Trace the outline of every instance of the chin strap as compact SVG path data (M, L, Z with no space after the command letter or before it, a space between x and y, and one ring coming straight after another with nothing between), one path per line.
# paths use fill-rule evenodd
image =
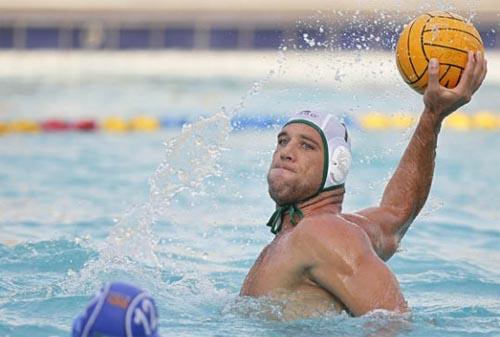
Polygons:
M269 220L267 224L268 227L271 227L271 233L276 234L281 230L282 226L282 219L284 214L288 212L289 213L292 225L296 225L295 216L299 216L299 221L304 217L303 213L300 209L296 204L289 204L291 205L286 205L278 207Z
M282 226L282 218L285 213L289 212L292 225L296 225L295 217L298 216L300 221L304 216L303 212L299 208L296 203L281 206L277 206L276 210L272 215L267 224L268 227L271 227L271 233L276 234L281 230ZM332 191L344 187L344 183L339 185L336 185L325 188L323 188L317 193L301 201L304 202L313 198L317 196L321 193L327 191Z

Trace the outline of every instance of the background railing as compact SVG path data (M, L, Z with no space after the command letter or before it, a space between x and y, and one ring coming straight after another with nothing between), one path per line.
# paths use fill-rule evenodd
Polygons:
M204 1L188 0L181 1L159 0L103 0L99 1L53 0L38 2L27 0L8 1L0 0L0 49L31 50L35 49L86 50L151 50L174 49L232 50L275 49L284 44L299 49L392 49L404 24L419 13L435 9L424 4L384 1L374 0L367 2L313 0L306 2L294 0L255 1L219 0ZM498 32L500 28L500 11L494 0L483 0L474 8L457 0L457 12L472 20L479 31L487 48L498 48Z
M335 34L328 34L320 31L319 27L297 28L293 27L271 26L244 27L227 25L221 26L216 23L211 26L198 27L194 22L177 25L130 25L126 23L115 23L111 25L93 22L80 25L64 25L51 24L37 25L25 24L3 25L0 29L0 49L105 49L109 50L146 49L211 49L215 50L262 49L277 49L284 43L295 46L299 49L316 49L327 48L350 49L360 48L359 39L364 36L357 29L349 27L341 27ZM392 49L397 39L398 31L387 31L381 30L371 39L363 39L362 48L379 49ZM486 48L498 48L496 31L488 27L478 27Z

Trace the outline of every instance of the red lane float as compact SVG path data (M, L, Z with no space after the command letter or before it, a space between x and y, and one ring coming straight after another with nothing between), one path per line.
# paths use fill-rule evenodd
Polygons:
M97 129L97 125L95 121L94 120L86 119L87 120L82 120L74 122L72 126L72 129L79 131L85 132L89 132L94 131Z
M67 122L63 120L57 119L50 119L40 123L40 127L41 127L43 131L50 132L55 132L66 131L70 129L70 123Z

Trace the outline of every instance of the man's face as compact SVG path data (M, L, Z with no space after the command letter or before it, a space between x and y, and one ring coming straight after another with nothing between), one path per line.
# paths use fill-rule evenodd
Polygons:
M305 124L299 123L293 123L284 127L278 135L278 141L267 177L269 188L269 193L271 197L277 204L282 205L292 203L303 200L311 196L317 192L321 184L323 175L324 147L320 134L313 128Z

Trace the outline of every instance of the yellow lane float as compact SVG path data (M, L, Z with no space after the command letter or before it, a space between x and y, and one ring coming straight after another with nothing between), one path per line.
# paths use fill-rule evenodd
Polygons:
M405 129L410 127L414 125L416 121L416 118L410 115L400 114L396 114L390 117L389 118L389 123L390 127L398 129Z
M373 112L365 115L361 116L359 120L360 124L363 129L372 130L380 130L387 129L390 125L388 118L384 115L379 113Z
M142 116L134 118L130 121L130 126L132 130L137 131L155 131L159 129L160 127L160 123L158 119L150 117Z
M445 119L443 125L444 127L449 128L460 131L467 131L471 129L473 127L472 118L468 115L462 112L458 111L452 114Z
M30 133L39 132L41 129L39 123L29 120L19 120L17 121L12 121L7 124L7 130L8 132L19 133Z
M0 135L1 135L7 132L8 130L8 128L7 123L1 122L0 123Z
M500 118L491 112L487 111L482 111L475 114L472 119L473 123L473 126L478 129L492 130L496 129L500 127Z
M109 132L125 132L129 130L129 124L124 120L118 117L109 117L105 119L104 119L101 126L102 129Z
M458 131L481 130L500 130L500 115L489 111L480 111L473 115L458 111L447 117L443 124L445 128L453 129ZM360 116L358 119L359 124L362 129L369 130L405 129L414 125L417 121L417 117L410 114L403 114L399 113L390 116L382 113L373 112Z
M359 119L360 126L365 129L370 130L398 129L403 129L411 127L416 122L416 118L410 115L400 113L389 116L379 113L374 112L361 116Z

